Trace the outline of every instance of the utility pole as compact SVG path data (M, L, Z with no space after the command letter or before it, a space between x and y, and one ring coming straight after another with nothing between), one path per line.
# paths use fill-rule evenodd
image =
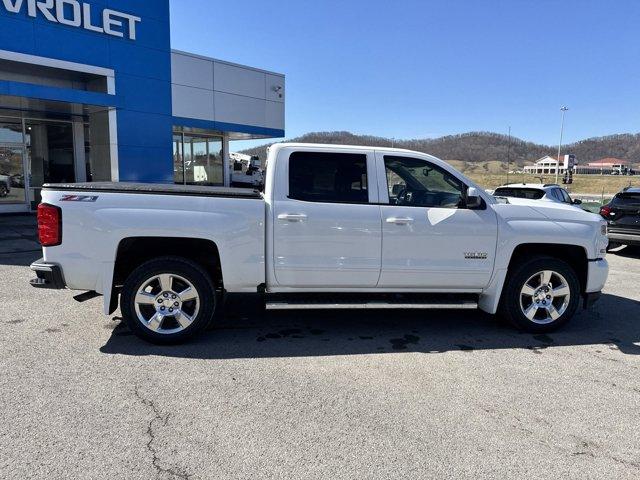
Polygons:
M561 150L563 138L563 133L565 116L565 112L569 110L569 108L565 106L560 107L561 113L561 119L560 140L558 150L557 164L556 169L555 183L558 184L560 161Z
M508 129L508 144L507 163L506 184L509 184L509 178L510 162L510 158L511 138L511 126L509 126Z

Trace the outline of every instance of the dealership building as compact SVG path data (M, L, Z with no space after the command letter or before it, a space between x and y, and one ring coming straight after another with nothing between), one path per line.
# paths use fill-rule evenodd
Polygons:
M30 211L39 203L41 186L46 183L100 181L153 182L210 185L228 185L229 149L233 140L284 137L285 77L281 74L171 49L169 0L0 0L0 213Z

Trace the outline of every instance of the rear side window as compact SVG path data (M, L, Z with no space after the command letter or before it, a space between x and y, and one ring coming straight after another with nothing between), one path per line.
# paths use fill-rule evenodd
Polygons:
M511 187L507 188L500 188L496 189L493 195L498 196L529 199L538 200L542 198L545 194L544 190L525 188L514 188Z
M368 203L367 157L363 154L331 153L315 152L295 152L289 158L289 198L294 199L313 202L338 203Z
M640 193L634 193L621 193L617 195L614 199L614 204L620 206L629 206L631 205L636 206L640 206Z

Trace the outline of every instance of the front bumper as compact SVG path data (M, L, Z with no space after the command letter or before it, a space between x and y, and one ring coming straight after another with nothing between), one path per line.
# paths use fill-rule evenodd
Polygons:
M44 259L40 259L32 264L30 268L36 273L37 278L31 280L30 283L34 288L51 289L65 289L66 287L62 270L60 266L58 265L45 262Z
M601 292L603 289L607 280L609 271L609 265L606 259L598 259L588 261L588 269L587 282L585 292L588 293Z

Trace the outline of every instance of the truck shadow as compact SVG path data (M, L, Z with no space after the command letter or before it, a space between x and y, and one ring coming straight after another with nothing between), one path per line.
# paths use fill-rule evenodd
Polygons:
M137 339L122 323L117 325L107 343L100 349L102 353L139 356L152 355L198 359L225 359L351 355L402 352L414 352L434 354L452 351L472 352L476 350L509 349L526 349L535 354L543 354L546 349L565 346L591 345L601 347L594 349L594 356L610 349L631 355L640 355L640 302L626 298L604 294L599 303L590 310L581 312L563 330L550 334L531 334L521 333L501 324L492 316L479 312L444 311L432 312L380 311L358 312L316 311L229 315L215 328L191 343L175 346L155 346Z

